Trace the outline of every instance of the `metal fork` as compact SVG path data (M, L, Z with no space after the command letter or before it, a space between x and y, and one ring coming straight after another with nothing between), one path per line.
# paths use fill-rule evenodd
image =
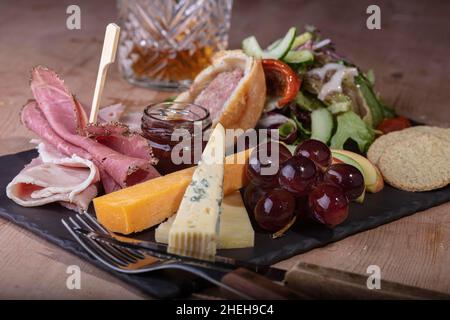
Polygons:
M61 219L62 223L69 232L80 245L91 255L107 267L118 272L130 274L134 274L171 269L183 270L199 277L244 299L250 300L251 297L221 282L220 279L224 274L219 271L208 268L208 272L204 271L205 266L198 266L192 263L169 260L162 260L151 255L142 250L123 248L87 237L77 231L77 229L83 229L97 232L109 235L109 232L102 226L98 222L91 214L85 212L82 214L78 214L73 218Z

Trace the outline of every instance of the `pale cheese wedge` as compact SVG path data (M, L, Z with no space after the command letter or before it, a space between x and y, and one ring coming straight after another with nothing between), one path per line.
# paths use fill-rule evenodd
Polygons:
M220 123L216 125L203 152L202 157L192 177L192 180L185 192L181 203L177 212L175 220L169 232L168 252L184 256L188 256L206 260L214 260L218 241L220 212L223 195L224 161L225 159L225 130Z
M223 198L221 210L219 236L218 249L230 249L249 248L254 246L254 239L255 235L246 209L239 190ZM174 215L158 226L155 231L155 239L157 242L167 244L169 237L169 232L175 219Z

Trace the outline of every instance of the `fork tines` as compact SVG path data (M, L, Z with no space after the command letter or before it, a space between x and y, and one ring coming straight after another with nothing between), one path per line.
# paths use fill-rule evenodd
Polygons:
M132 263L135 263L139 260L145 257L137 250L125 248L120 248L108 243L97 241L76 231L82 229L109 235L109 232L103 227L99 223L92 215L85 211L83 214L76 214L75 219L71 217L67 219L62 219L63 224L80 245L92 255L102 262L114 268L121 267L125 267Z
M61 220L64 226L79 244L92 256L112 270L123 273L134 274L166 269L182 270L202 278L207 281L228 291L243 299L251 299L248 295L237 290L223 283L212 275L197 266L187 263L182 263L172 260L161 260L155 256L139 250L117 246L110 243L89 237L89 232L95 232L109 236L112 235L105 229L98 222L91 214L85 212L82 214L77 214L74 218L70 217Z

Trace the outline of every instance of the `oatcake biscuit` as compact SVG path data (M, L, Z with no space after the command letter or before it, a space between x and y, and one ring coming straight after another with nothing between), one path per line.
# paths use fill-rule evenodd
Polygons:
M422 136L424 134L431 134L450 143L450 128L445 128L426 126L415 126L399 131L393 132L383 135L376 139L369 149L367 153L367 158L373 163L377 165L380 158L383 152L388 148L396 143L406 139Z
M450 128L445 128L430 126L415 126L417 127L412 127L407 130L410 132L415 132L428 133L433 135L439 138L447 141L450 142Z
M423 134L420 130L411 131L411 128L410 128L399 131L395 131L381 136L374 141L370 147L367 153L367 157L370 161L376 165L378 165L378 162L383 152L389 147L400 141L404 140L405 138L419 136ZM419 128L418 126L413 128Z
M424 191L436 189L445 186L450 183L450 141L438 138L435 134L420 132L420 135L410 134L391 145L386 148L378 160L378 164L384 178L391 185L397 188L408 191ZM415 131L420 131L423 129L416 129Z

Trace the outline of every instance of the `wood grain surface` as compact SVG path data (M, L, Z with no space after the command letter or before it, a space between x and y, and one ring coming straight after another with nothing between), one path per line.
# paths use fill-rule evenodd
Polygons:
M336 42L338 50L365 68L375 70L377 87L387 102L395 106L400 113L426 123L450 126L450 110L447 106L449 100L450 66L448 62L450 27L447 16L450 11L450 2L434 1L377 1L381 8L382 29L370 31L365 26L367 6L373 1L277 1L235 0L230 35L230 48L239 47L243 36L254 34L265 44L284 33L291 25L302 26L312 24L320 28L326 37L330 37ZM93 93L105 25L116 20L115 1L76 1L81 8L81 30L66 30L66 7L74 1L42 1L2 0L0 6L0 154L8 154L32 148L28 141L34 136L20 124L19 115L22 106L31 95L29 84L30 71L33 66L41 64L57 70L73 93L84 103L90 104ZM365 275L368 266L374 264L380 266L383 278L419 287L450 293L450 275L447 268L450 263L450 203L431 209L279 263L278 267L289 269L297 260ZM148 297L86 262L4 220L0 220L0 298L63 298L137 299ZM113 65L107 79L102 105L122 101L132 109L139 109L152 101L162 100L169 95L131 86L123 80ZM68 265L79 265L82 272L82 290L67 290L66 285L67 275L66 270Z

